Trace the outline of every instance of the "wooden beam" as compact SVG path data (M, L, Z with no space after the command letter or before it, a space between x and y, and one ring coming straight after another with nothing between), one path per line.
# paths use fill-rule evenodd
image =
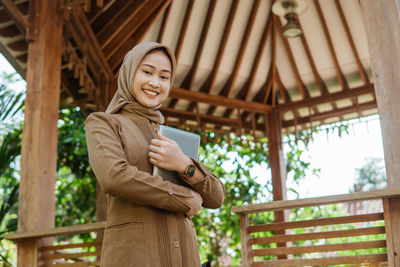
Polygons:
M326 39L330 53L332 58L339 83L343 91L348 89L347 81L346 81L344 76L340 69L339 63L333 46L332 40L330 36L328 28L319 3L318 0L314 0L314 4L316 8L318 16L320 20L324 35Z
M267 212L279 210L285 210L317 206L328 205L338 203L343 203L377 199L400 198L400 188L389 188L387 189L383 189L364 192L357 192L355 193L318 197L290 200L275 201L266 203L256 204L252 204L244 206L236 206L232 208L232 212L242 214L249 214L261 212ZM382 212L375 214L356 215L355 217L367 217L370 219L362 221L383 220ZM321 220L332 220L332 218L325 218ZM298 224L302 222L289 222L292 223ZM297 225L296 228L303 226ZM323 226L327 224L319 224ZM285 227L288 229L291 227Z
M275 107L275 110L279 111L283 111L297 109L303 107L311 106L330 102L361 95L366 94L374 94L374 84L369 84L371 85L363 86L359 87L345 91L335 92L337 93L331 93L327 95L316 97L300 101L297 101L285 104L282 104Z
M24 15L18 8L15 3L11 0L0 0L6 12L10 17L13 21L20 32L24 35L26 34L28 26L28 21L26 17Z
M136 29L134 34L128 36L128 38L122 43L117 45L119 49L114 50L115 46L113 49L114 52L112 57L108 59L110 66L113 71L115 78L119 70L119 67L122 62L125 55L137 44L138 44L156 20L162 15L164 11L171 2L170 0L163 1L157 0L153 0L153 3L148 3L143 11L144 17L140 17L140 22L139 20L140 27ZM152 10L149 13L145 10ZM107 50L105 53L107 54Z
M188 6L186 12L182 27L178 40L178 43L175 52L176 62L178 62L183 44L188 26L192 12L194 4L194 0L189 0Z
M272 107L269 105L253 102L234 99L230 99L225 97L213 95L209 95L205 93L199 92L189 91L184 89L176 88L172 88L170 95L171 98L175 98L184 99L194 102L206 103L208 104L228 107L236 109L238 108L242 110L264 113L271 111Z
M393 188L400 187L400 180L398 176L400 171L400 143L398 139L398 134L400 131L400 107L398 103L400 102L400 94L399 90L400 78L396 70L400 69L400 0L391 0L385 1L385 8L382 8L378 1L370 0L362 0L361 5L365 23L368 43L371 59L375 85L377 102L380 116L383 140L385 159L386 173L388 188ZM394 266L400 266L400 200L398 198L394 200L389 200L388 207L391 216L390 220L392 237L392 253L388 254L389 261L394 263Z
M228 39L231 32L232 27L234 18L236 14L237 8L239 4L239 1L233 1L232 4L225 26L224 31L219 47L216 58L213 65L211 74L208 77L206 81L203 85L200 90L202 92L206 92L209 94L211 94L214 88L216 79L219 69L220 64L222 60Z
M207 13L205 22L202 31L198 47L197 46L194 62L189 72L186 76L181 86L186 89L191 90L198 68L198 67L203 50L205 42L211 22L214 12L217 1L210 1L209 7Z
M252 31L257 13L260 5L260 0L255 0L253 4L252 10L251 10L246 28L244 33L245 35L243 39L237 56L234 64L234 68L230 77L219 94L231 98L233 90L238 74L244 55L245 52L250 39L250 35Z
M363 66L362 65L361 61L359 56L353 39L347 22L340 4L339 0L335 0L335 4L337 9L346 34L346 36L348 40L354 57L356 61L357 66L359 70L360 75L365 85L369 84L370 82Z
M166 27L167 20L168 21L171 10L171 5L169 5L166 9L165 13L163 17L161 25L159 34L158 35L157 42L162 43L163 41L164 36Z
M277 26L277 30L279 33L280 38L282 42L286 52L288 56L289 62L295 77L297 84L299 90L302 97L302 99L307 99L310 97L308 92L302 80L301 79L297 66L292 52L287 39L284 37L281 23L279 18L275 16L274 19Z
M322 121L328 119L328 118L339 117L341 118L344 115L352 113L356 113L365 110L369 110L377 107L376 102L375 100L366 103L360 104L356 106L351 106L343 108L335 109L325 112L313 114L305 117L302 117L296 116L295 120L283 121L283 128L294 126L299 124L312 123L316 121Z
M32 0L30 4L30 12L29 31L32 37L28 50L27 77L27 85L25 105L25 117L23 131L21 154L21 176L19 194L18 225L18 231L24 232L50 228L54 226L55 203L54 187L55 188L57 160L57 126L59 107L61 71L63 20L63 14L58 5L60 1ZM18 244L18 266L37 266L37 245L47 244L50 240L42 240L37 243L35 241Z
M142 7L146 4L146 0L131 0L127 1L124 1L125 5L116 13L115 13L96 35L102 49L103 49L112 41L116 39L121 40L121 35L125 36L129 32L134 32L134 28L139 26L132 22L142 11Z

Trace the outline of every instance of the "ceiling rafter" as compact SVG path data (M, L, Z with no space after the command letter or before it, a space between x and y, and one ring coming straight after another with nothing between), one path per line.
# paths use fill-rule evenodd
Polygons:
M251 14L257 14L258 8L259 10L260 0L255 0L253 3L252 9L250 14L250 18L247 23L246 27L239 50L237 54L232 73L222 88L219 94L230 98L232 97L232 93L238 74L243 58L245 52L248 44L249 39L254 23L256 16L251 16ZM210 106L206 114L214 114L217 107L215 106Z
M192 12L194 4L194 0L189 0L188 6L186 12L183 25L178 39L178 43L175 52L176 61L177 61L178 63L181 52L181 51L185 37Z
M297 118L297 124L304 124L312 122L319 121L337 116L338 117L342 117L347 114L349 114L353 112L357 112L355 106L350 106L348 107L342 108L312 115L313 116L309 116ZM375 101L371 101L361 104L358 105L358 110L361 111L365 110L369 110L373 108L376 108L376 101L374 100ZM283 127L285 128L293 126L296 124L295 120L286 120L288 121L283 121Z
M245 35L243 39L237 56L234 64L234 68L230 77L220 92L220 95L228 96L226 97L230 98L232 97L232 93L238 74L243 58L245 52L247 48L247 47L254 24L256 16L255 15L258 11L260 4L260 0L255 0L253 4L249 19L245 30Z
M197 49L195 57L194 62L189 72L186 76L181 86L181 87L186 88L191 91L194 81L198 68L200 60L204 47L205 41L209 31L211 23L211 19L212 19L217 1L210 1L210 6L209 6L205 21L198 46Z
M338 0L335 0L335 4L339 14L341 22L342 22L345 32L347 38L349 42L351 49L351 50L356 61L357 66L359 70L360 75L365 85L369 84L370 82L363 66L362 65L361 61L359 56L353 39L347 22L342 8Z
M362 86L344 91L340 91L335 93L331 93L328 95L321 96L308 99L300 101L293 102L285 104L281 104L275 107L275 111L284 111L296 109L303 107L321 104L328 103L332 101L335 101L361 95L370 94L374 95L374 88L373 84L369 84L371 85Z
M245 101L237 99L231 99L226 97L215 95L211 95L201 92L190 91L185 89L177 88L172 88L170 95L170 97L175 98L184 99L188 100L192 102L198 102L211 104L218 105L226 107L235 108L240 108L241 110L254 111L264 113L269 111L273 108L271 106L259 103L249 101Z
M128 33L127 29L131 27L135 17L141 12L142 7L146 4L146 0L128 0L130 1L125 1L125 5L120 9L100 31L96 34L99 42L103 50L108 44L115 39L121 40L119 36L125 33Z
M200 39L199 44L196 51L194 62L188 73L184 79L181 85L182 88L186 88L187 90L191 90L197 73L198 67L204 46L206 38L206 37L210 28L211 20L212 19L216 4L217 1L210 1L210 5L209 5L206 17L202 31ZM177 99L172 99L168 106L172 108L174 108L176 105L178 101Z
M103 5L101 5L101 7L98 5L91 9L91 11L87 13L87 15L88 19L91 24L102 14L108 10L116 1L117 0L105 0L107 1L103 1Z
M139 42L144 35L150 28L150 27L164 11L166 7L170 4L170 0L165 1L161 0L153 0L146 4L140 15L136 16L138 27L135 26L135 30L133 34L128 35L122 43L118 44L118 50L113 49L114 51L113 56L109 57L108 61L112 70L113 70L114 74L118 73L118 68L122 62L124 57L129 50L135 45ZM105 51L105 52L107 56L107 51Z
M339 63L337 58L329 31L319 3L318 0L314 0L314 4L316 8L319 19L320 22L322 27L325 38L327 42L331 57L333 61L338 80L342 90L347 90L348 88L347 82L340 68Z
M110 19L114 17L114 14L116 14L122 9L126 2L127 1L111 1L111 2L104 6L102 10L92 18L90 16L90 22L94 32L97 34L103 27L109 23ZM88 13L89 16L92 13Z
M27 31L28 25L29 25L28 20L13 1L11 0L0 0L3 5L5 11L10 17L17 27L21 34L25 35Z
M317 85L322 96L323 95L328 94L328 91L325 84L321 78L321 77L318 72L316 67L315 62L313 58L307 41L303 32L301 35L300 33L300 39L306 53L307 58L310 64L311 69Z
M209 94L211 94L213 90L215 85L215 81L218 73L220 64L222 60L228 39L231 32L234 18L236 14L237 8L239 4L239 1L233 1L228 17L226 22L224 31L215 60L214 59L214 64L212 68L211 73L206 80L206 81L203 85L200 90L202 92L206 92Z
M281 23L278 17L274 17L274 18L276 22L276 29L279 33L280 38L283 44L285 50L288 56L289 62L295 77L298 88L302 97L302 99L306 99L310 97L308 92L300 76L294 57L288 42L286 38L284 37Z
M157 40L157 42L162 43L163 38L165 33L166 24L169 18L170 13L171 9L171 5L168 5L168 7L166 9L161 25Z
M146 4L141 5L135 10L136 16L132 17L126 25L119 33L119 34L112 39L110 43L103 47L103 50L106 56L109 61L115 62L115 57L119 61L129 50L122 55L121 47L131 38L135 35L135 33L138 29L146 20L153 12L156 8L160 6L163 0L151 0L144 3ZM111 65L112 69L114 69L116 65Z
M263 34L260 42L258 46L257 52L253 62L250 74L250 76L241 89L237 95L236 98L248 101L250 90L253 86L255 80L256 74L259 68L261 60L262 54L264 50L268 40L269 34L271 32L272 26L272 12L270 12L269 15L267 22L264 27ZM230 117L232 114L234 110L232 109L227 109L224 113L225 118L226 117ZM264 85L262 86L266 86L268 85ZM268 76L267 79L268 81Z

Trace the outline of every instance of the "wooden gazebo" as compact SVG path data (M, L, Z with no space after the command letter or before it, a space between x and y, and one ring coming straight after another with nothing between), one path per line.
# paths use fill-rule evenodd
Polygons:
M175 52L177 59L177 77L170 96L162 109L167 124L224 133L249 134L258 139L267 136L275 206L245 207L236 209L242 216L243 264L253 264L246 214L255 211L274 210L276 222L285 222L285 210L302 204L311 206L344 201L377 198L384 199L387 256L371 257L370 262L389 262L389 266L400 266L400 178L400 143L397 138L400 131L400 91L396 89L400 86L400 0L307 0L308 9L297 17L303 32L299 37L288 39L284 37L282 29L286 19L274 15L271 10L274 0L30 0L0 0L0 51L27 82L27 91L22 150L18 233L8 237L18 242L18 266L38 266L39 261L56 259L49 236L100 230L105 226L103 222L69 228L54 229L54 192L56 176L57 123L60 101L65 105L79 106L81 111L104 110L115 91L119 67L125 54L137 43L150 40L168 44ZM388 189L375 193L296 203L286 202L286 178L281 139L282 132L294 132L320 125L378 113L378 108L382 126ZM104 205L99 204L98 221L105 220Z

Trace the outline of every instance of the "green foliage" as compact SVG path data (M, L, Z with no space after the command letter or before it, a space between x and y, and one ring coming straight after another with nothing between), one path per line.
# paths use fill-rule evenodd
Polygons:
M385 167L384 169L383 159L374 157L370 157L365 159L365 164L360 168L356 168L356 182L355 187L356 191L367 191L375 189L381 189L385 187L387 182L386 183Z
M89 165L84 126L85 118L77 108L62 108L59 113L58 134L58 150L56 192L56 226L65 226L91 222L95 221L96 199L96 179Z

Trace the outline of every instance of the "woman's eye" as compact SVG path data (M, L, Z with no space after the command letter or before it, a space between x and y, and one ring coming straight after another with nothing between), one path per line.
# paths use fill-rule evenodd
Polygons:
M152 73L149 71L143 70L143 71L146 75L150 75Z
M161 79L164 80L168 80L170 78L167 76L161 76Z

